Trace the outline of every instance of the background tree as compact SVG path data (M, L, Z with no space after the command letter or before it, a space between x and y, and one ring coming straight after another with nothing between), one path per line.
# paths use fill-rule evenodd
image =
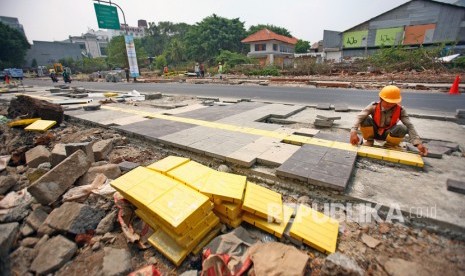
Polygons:
M213 62L214 58L219 54L221 50L228 50L234 52L240 52L243 48L241 41L246 35L244 23L239 20L239 18L231 19L220 17L215 14L205 18L200 22L196 24L186 33L185 44L187 48L187 58L198 61Z
M125 43L123 35L115 37L109 42L107 50L108 51L107 60L108 65L112 68L118 67L121 68L129 68ZM135 46L138 63L138 66L141 67L145 64L148 56L142 44L140 39L134 39Z
M34 57L31 63L31 67L33 68L37 68L38 64L36 59Z
M141 39L142 45L147 52L151 56L157 56L163 53L168 50L173 40L177 40L181 43L191 26L185 23L173 23L168 21L164 21L157 24L153 22L149 22L149 27L147 31L148 35Z
M283 27L279 27L274 25L266 24L257 24L259 25L254 25L250 26L247 32L247 36L248 36L261 30L266 28L267 29L278 34L292 38L291 32L290 31Z
M21 32L6 25L0 22L0 35L1 39L0 48L0 68L17 67L22 67L27 51L30 47L30 45L25 37Z
M230 68L232 68L237 65L242 64L248 64L252 63L251 59L244 55L243 54L231 52L227 50L223 50L216 58L216 63L221 62L226 65Z
M297 42L297 44L295 46L295 52L298 53L307 53L310 48L310 42L308 41L302 40L300 38Z

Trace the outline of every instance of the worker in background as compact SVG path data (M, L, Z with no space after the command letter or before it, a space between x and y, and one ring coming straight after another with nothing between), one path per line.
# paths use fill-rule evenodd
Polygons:
M197 62L194 67L194 71L196 75L196 78L200 78L200 67L198 62Z
M385 146L389 148L398 149L400 143L408 132L412 144L417 147L421 155L426 156L428 152L427 148L423 145L421 140L409 118L407 112L400 104L402 100L400 90L397 86L390 85L383 88L379 93L380 101L372 103L366 107L359 113L350 133L350 143L357 146L360 142L357 132L359 126L364 140L363 146L373 146L375 140L381 140L386 141ZM397 124L400 120L403 124Z
M130 71L128 68L125 68L125 73L128 84L130 80L130 73L129 75Z
M220 80L222 80L223 66L221 62L219 62L218 67L218 72Z

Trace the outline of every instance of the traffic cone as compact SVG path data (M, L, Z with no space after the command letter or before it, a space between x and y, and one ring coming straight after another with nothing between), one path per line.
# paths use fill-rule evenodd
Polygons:
M459 91L460 76L458 75L457 75L450 90L449 94L452 95L456 95L460 94Z

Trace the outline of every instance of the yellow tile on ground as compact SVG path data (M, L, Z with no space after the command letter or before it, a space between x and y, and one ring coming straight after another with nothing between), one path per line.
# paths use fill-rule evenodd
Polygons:
M206 245L210 243L210 241L214 239L219 233L221 230L221 225L218 224L218 225L213 228L194 248L192 251L193 254L196 255L200 253Z
M331 218L305 205L300 205L290 231L291 237L301 241L322 252L334 253L336 249L336 245L338 233L338 228L339 224L337 220Z
M360 156L364 156L375 159L383 159L383 156L387 156L387 150L382 148L373 147L365 146L359 146L357 154Z
M215 204L214 206L214 210L215 210L222 215L229 218L230 219L236 219L240 216L242 211L241 204L239 203L222 202L221 204Z
M382 158L385 160L393 162L397 162L402 164L420 167L424 167L424 163L422 157L418 154L411 153L398 151L394 150L388 150L388 156Z
M358 147L356 146L351 145L350 143L346 143L335 141L334 142L331 148L337 149L351 151L358 151Z
M189 227L194 225L199 220L210 210L212 209L212 204L206 196L184 185L178 185L173 188L162 195L146 207L157 217L158 219L177 234L183 234Z
M113 180L110 182L111 186L120 192L124 192L135 185L150 177L154 175L154 171L140 166Z
M141 209L136 209L135 211L136 215L151 227L154 232L158 229L161 227L157 224L156 223L156 219L154 219L154 217L149 214Z
M315 138L310 138L312 139L308 141L309 144L321 146L330 148L331 147L334 145L334 141L327 140L323 139Z
M217 204L221 203L221 201L236 203L241 203L246 185L246 177L244 176L230 173L220 172L214 171L207 179L200 192L206 195Z
M26 126L31 124L39 120L41 120L41 118L32 118L28 119L24 119L13 121L12 121L6 124L10 127L25 126Z
M283 212L282 195L278 193L266 188L250 182L247 182L247 187L245 192L243 204L242 209L250 213L265 219L271 220L277 223L282 222L283 218Z
M293 209L291 207L284 205L283 208L283 221L279 224L277 224L272 222L268 222L268 220L246 212L243 213L242 219L247 222L269 233L281 238L291 217L293 213Z
M186 163L171 170L167 172L167 175L172 177L178 180L194 189L198 191L203 187L203 181L198 182L199 179L206 176L215 171L208 167L194 161L190 161Z
M166 257L170 260L177 266L179 266L185 258L192 250L197 245L206 237L210 230L214 228L219 222L219 218L215 217L212 223L208 227L204 227L199 235L195 240L191 242L187 248L185 248L181 245L180 245L173 239L167 233L161 229L158 229L148 240L150 244L151 244Z
M148 168L165 174L169 171L190 161L190 159L182 157L174 156L169 156L152 164L146 167Z
M149 243L177 266L179 266L190 252L188 249L184 248L176 243L169 235L159 228L148 240Z
M307 140L309 139L305 139L308 138L303 136L297 135L287 135L283 140L283 142L292 144L297 145L301 145L309 141Z
M132 187L124 191L124 195L129 201L135 205L140 208L145 208L151 203L159 197L171 189L178 185L182 185L182 183L162 174L158 172L153 171L153 174L147 178L141 181Z
M214 210L214 212L218 218L219 218L221 222L233 228L237 228L242 222L243 221L242 216L240 216L234 219L229 218L219 213L218 211Z
M55 125L56 123L56 121L48 120L38 120L36 121L25 128L26 131L45 131L49 129Z

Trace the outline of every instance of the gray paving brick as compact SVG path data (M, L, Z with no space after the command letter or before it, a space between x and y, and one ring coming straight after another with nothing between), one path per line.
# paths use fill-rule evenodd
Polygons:
M316 172L320 173L337 177L345 178L349 178L351 174L353 166L346 165L338 163L327 161L321 160L318 164L313 167L312 166L312 171L316 171Z
M133 132L147 137L157 138L180 131L181 130L191 128L195 126L195 125L159 119L153 119L149 120L126 125L122 126L114 127L125 131Z
M337 133L321 132L321 131L313 136L316 138L324 139L326 140L343 142L348 143L349 141L349 135L344 133Z
M307 163L292 159L288 159L287 161L283 163L280 167L276 169L276 173L278 176L282 176L306 182L308 181L308 176L311 170L311 168L315 165Z
M343 178L329 175L317 172L318 171L311 171L308 176L308 183L314 185L326 187L340 191L344 191L347 187L350 176L347 178Z
M334 108L335 112L347 112L349 111L349 107L347 105L343 104L335 104Z
M459 181L451 179L447 179L447 190L452 191L458 193L465 194L465 182L463 181Z
M316 109L325 110L329 110L331 109L331 105L328 103L321 103L317 105Z
M353 166L356 160L357 154L355 151L349 151L333 149L329 149L326 153L322 159L322 160L327 161L343 164L350 166Z

